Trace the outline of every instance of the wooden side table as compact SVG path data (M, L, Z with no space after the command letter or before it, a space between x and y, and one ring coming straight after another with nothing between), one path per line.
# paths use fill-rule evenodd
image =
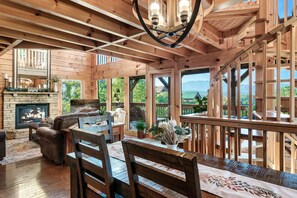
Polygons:
M29 124L29 141L33 140L33 135L32 137L33 131L34 129L36 131L39 127L39 125L34 123L31 124Z

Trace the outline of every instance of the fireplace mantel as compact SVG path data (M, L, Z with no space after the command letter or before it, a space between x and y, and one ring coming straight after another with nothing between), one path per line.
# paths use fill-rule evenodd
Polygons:
M15 97L19 95L46 95L51 96L59 94L56 92L11 92L5 91L3 92L4 96L6 94L13 95Z

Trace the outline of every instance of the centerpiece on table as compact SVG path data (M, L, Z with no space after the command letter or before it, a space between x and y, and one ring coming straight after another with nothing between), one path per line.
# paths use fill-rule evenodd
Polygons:
M168 148L176 150L177 148L178 143L183 141L186 137L188 135L192 132L191 131L189 128L183 128L177 125L175 120L170 120L167 122L161 122L157 125L153 125L149 132L152 132L153 137L158 140L165 143L166 144Z

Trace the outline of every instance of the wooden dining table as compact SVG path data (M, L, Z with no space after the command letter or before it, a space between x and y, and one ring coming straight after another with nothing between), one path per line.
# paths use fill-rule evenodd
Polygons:
M203 154L191 152L198 157L197 158L198 163L203 165L221 170L226 171L250 178L289 188L293 189L297 189L297 175L278 171L245 163L239 162L232 160L220 158ZM110 157L111 163L112 172L114 180L115 190L116 192L124 197L130 197L129 190L129 181L125 161L112 157ZM76 165L75 161L76 159L74 153L69 153L66 158L66 165L70 166L71 188L71 197L74 198L79 197L79 189ZM202 197L219 197L209 192L202 191ZM113 147L108 147L109 150ZM142 140L146 143L148 141ZM157 145L156 142L152 144ZM163 144L159 146L164 147ZM152 142L150 139L149 143Z

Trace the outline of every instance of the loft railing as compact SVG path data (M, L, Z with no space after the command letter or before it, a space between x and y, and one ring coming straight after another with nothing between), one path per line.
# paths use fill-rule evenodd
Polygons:
M47 70L49 62L49 54L48 50L36 49L17 49L17 64L18 68L33 69L43 70Z

